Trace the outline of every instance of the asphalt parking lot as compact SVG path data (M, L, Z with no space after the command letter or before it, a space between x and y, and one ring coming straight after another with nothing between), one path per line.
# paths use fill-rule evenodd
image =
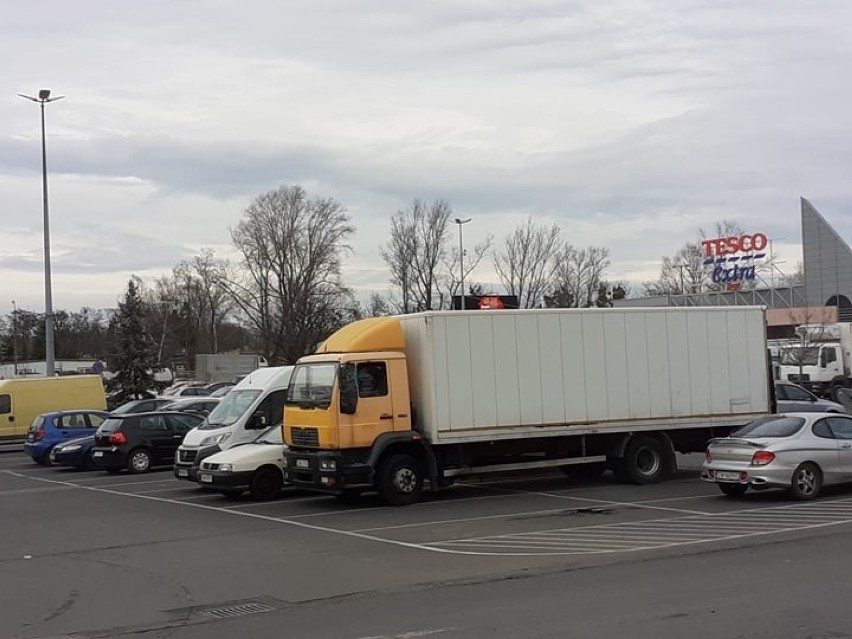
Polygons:
M342 505L332 498L286 489L279 500L263 502L225 497L173 479L169 470L140 475L112 475L37 466L20 453L0 454L0 529L5 540L0 555L4 578L0 583L0 637L113 637L148 631L153 636L225 636L251 617L293 613L294 607L335 599L492 581L525 575L632 563L713 550L737 549L843 532L852 524L852 489L834 489L815 502L791 503L779 492L751 494L737 501L723 497L714 486L699 482L696 470L685 467L671 480L655 486L625 486L608 477L581 485L556 474L502 477L466 482L414 506L390 509L368 495L359 506ZM388 637L426 630L380 627L362 635L343 626L337 632L319 632L325 625L315 620L317 633L292 636Z

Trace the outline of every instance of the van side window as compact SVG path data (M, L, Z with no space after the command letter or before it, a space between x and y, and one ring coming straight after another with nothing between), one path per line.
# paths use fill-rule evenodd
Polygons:
M383 362L370 362L357 364L357 375L359 394L360 398L386 396L388 393L386 363Z
M0 414L5 414L11 412L11 395L7 394L0 394Z

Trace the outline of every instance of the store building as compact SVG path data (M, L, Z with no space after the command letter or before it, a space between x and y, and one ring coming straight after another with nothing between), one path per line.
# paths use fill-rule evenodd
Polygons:
M691 294L634 298L617 301L616 305L622 307L748 305L758 305L767 307L768 338L793 337L795 325L807 323L826 323L852 320L852 250L816 208L806 198L801 198L801 212L804 283L790 286L758 286L741 290L738 278L754 276L754 267L750 272L743 264L754 264L755 258L764 256L759 249L765 248L765 237L760 234L739 238L744 246L734 242L729 245L712 240L708 242L706 265L717 273L716 281L731 281L727 290L713 291Z

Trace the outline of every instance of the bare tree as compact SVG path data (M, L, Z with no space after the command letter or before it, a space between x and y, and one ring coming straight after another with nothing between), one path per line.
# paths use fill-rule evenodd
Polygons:
M710 281L707 269L704 264L705 255L699 242L691 242L681 247L673 257L663 257L659 276L656 281L645 283L644 287L646 295L673 295L696 294L703 292L709 288Z
M538 306L543 300L544 296L553 286L553 278L556 266L556 258L559 250L560 228L556 223L549 227L537 225L530 216L525 223L519 226L504 241L502 249L493 251L493 263L499 279L509 295L517 296L520 308L532 308Z
M468 283L468 291L460 292L461 279L460 274L459 249L454 247L450 251L449 255L443 262L445 280L444 284L447 290L448 305L453 296L462 294L469 295L475 286L470 277L472 273L491 250L493 242L493 235L489 233L482 241L473 246L470 252L465 247L464 252L464 281Z
M391 283L399 289L401 300L401 312L405 313L440 308L440 268L445 258L448 239L448 226L452 208L445 200L438 200L430 204L416 198L408 209L398 210L391 220L391 239L381 250L381 256L391 271Z
M275 361L291 362L315 348L317 344L349 317L355 301L340 279L342 253L351 249L346 242L354 230L342 205L332 199L309 198L302 186L283 186L256 197L245 210L244 217L231 232L232 239L241 256L241 272L226 286L246 319L260 334L265 354Z
M573 307L589 307L608 304L603 303L611 293L603 275L610 264L608 248L590 246L584 249L576 249L567 243L558 255L553 292L545 301L548 306Z
M219 349L218 331L221 324L233 307L233 302L227 290L227 269L228 265L226 261L215 257L214 250L205 247L199 255L195 256L191 262L191 267L200 284L200 290L203 297L206 314L206 328L209 333L212 353L218 353Z

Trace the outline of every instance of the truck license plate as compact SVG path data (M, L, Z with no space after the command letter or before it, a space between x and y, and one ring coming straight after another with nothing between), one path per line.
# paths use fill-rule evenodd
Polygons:
M725 471L717 470L715 473L715 478L720 481L740 481L740 473L736 471Z
M93 457L103 457L103 451L96 451L93 453Z
M296 467L301 468L309 468L309 460L305 459L297 459L296 462Z
M213 480L212 475L208 474L201 474L199 478L201 482L206 483L212 483Z
M189 474L187 469L178 469L176 474L180 477L188 477L188 473Z

